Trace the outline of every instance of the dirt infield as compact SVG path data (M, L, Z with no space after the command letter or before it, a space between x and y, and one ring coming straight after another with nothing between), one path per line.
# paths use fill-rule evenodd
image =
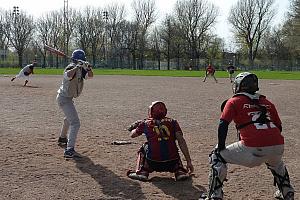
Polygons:
M10 83L10 77L0 76L0 110L1 116L0 125L0 199L6 200L13 199L81 199L85 200L96 199L149 199L153 200L164 199L173 199L188 200L197 199L202 191L207 187L208 163L208 155L215 145L217 140L217 129L220 112L220 103L232 95L231 84L227 79L220 79L217 85L211 78L204 83L198 78L154 77L126 76L97 76L85 82L85 87L81 96L75 101L81 122L81 126L77 141L76 150L84 157L79 160L66 161L63 157L63 149L56 144L63 116L55 100L57 90L61 82L61 76L33 76L27 87L23 87L24 80L16 80ZM140 182L126 178L126 171L135 167L136 153L145 139L141 137L134 139L130 139L129 134L125 129L131 122L146 117L147 107L153 100L161 100L165 102L168 108L168 115L178 120L183 130L191 155L195 169L195 176L190 180L183 182L175 182L172 174L164 173L152 173L150 182ZM260 92L266 95L275 104L282 119L286 145L284 160L287 165L293 185L298 192L300 185L300 128L300 112L299 108L300 98L300 81L290 81L260 80ZM234 200L247 199L265 200L272 199L274 190L272 174L263 166L250 169L229 164L228 179L224 186L225 198ZM231 123L227 144L236 140L236 131ZM132 144L124 145L111 145L114 140L131 140ZM300 199L299 192L295 199Z

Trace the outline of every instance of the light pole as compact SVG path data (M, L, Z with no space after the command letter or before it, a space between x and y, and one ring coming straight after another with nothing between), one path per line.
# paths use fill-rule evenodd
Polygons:
M106 65L107 65L107 27L108 15L108 11L103 11L103 18L105 21L105 26L104 41L104 57Z
M13 14L14 16L19 15L19 7L17 6L13 6Z
M14 23L16 23L16 19L18 15L19 17L20 12L19 11L19 7L17 6L13 6L13 13L12 13L14 17Z

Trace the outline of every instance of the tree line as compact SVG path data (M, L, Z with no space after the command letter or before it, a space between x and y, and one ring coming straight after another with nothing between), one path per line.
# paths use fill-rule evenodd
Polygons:
M56 10L46 13L36 19L22 10L0 10L0 63L8 59L7 55L12 54L17 55L19 67L29 60L38 59L42 67L63 67L68 61L44 50L45 44L61 50L70 55L73 49L80 48L85 51L89 60L94 66L99 67L145 69L149 61L154 68L160 70L163 62L168 70L172 68L181 69L189 68L198 70L202 64L210 62L219 65L228 65L229 63L238 65L253 66L263 63L268 66L299 65L300 45L300 0L290 0L290 7L285 21L275 27L271 25L276 12L274 0L240 0L231 7L228 21L234 34L233 47L226 46L224 39L216 35L214 29L219 16L219 8L205 0L178 0L171 13L159 18L155 0L133 0L131 6L133 13L130 20L126 19L125 5L112 4L103 8L87 7L78 10L71 8Z

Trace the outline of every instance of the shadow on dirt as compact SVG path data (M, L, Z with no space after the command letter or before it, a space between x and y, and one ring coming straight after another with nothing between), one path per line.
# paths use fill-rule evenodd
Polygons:
M76 167L84 173L86 173L90 175L101 187L103 194L109 196L114 199L146 199L141 189L141 187L139 183L135 181L128 180L118 176L116 174L105 167L98 164L95 164L90 158L86 156L80 155L80 158L76 159L74 159L76 163Z
M189 179L184 181L175 181L174 178L164 177L154 177L150 180L153 185L160 189L166 194L173 197L175 198L173 199L184 200L190 199L188 200L198 199L199 197L202 193L206 193L206 189L202 186L195 186L194 187L192 178Z

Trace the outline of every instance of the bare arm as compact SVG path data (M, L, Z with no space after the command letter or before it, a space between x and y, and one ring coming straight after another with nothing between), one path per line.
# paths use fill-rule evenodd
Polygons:
M139 134L137 134L136 129L133 129L131 132L131 138L134 138L139 136Z
M189 173L193 173L194 169L194 167L193 167L189 152L186 142L183 136L182 132L176 132L176 138L178 142L178 144L186 160L187 164L187 168L189 171Z
M93 72L92 67L89 63L88 66L86 70L87 72L88 77L91 78L93 77Z
M78 68L77 66L71 69L66 71L67 75L68 78L72 78L75 74Z

